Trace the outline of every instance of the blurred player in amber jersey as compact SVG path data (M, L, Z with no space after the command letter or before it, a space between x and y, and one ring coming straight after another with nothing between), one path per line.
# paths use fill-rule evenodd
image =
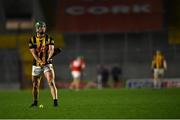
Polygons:
M167 65L164 55L160 52L162 51L157 50L154 56L153 55L152 66L151 66L153 70L153 79L154 77L153 82L154 88L160 88L161 86L161 79L163 78L165 70L167 70Z
M82 57L78 57L70 63L70 67L73 80L72 83L71 83L69 88L72 89L74 89L78 91L80 87L80 84L82 76L83 69L85 68L85 63L83 58Z

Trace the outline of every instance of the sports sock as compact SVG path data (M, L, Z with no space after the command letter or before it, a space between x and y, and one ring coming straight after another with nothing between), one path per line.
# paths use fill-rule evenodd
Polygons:
M58 99L54 99L54 106L58 106Z
M33 104L36 105L38 104L38 101L36 100L35 99Z

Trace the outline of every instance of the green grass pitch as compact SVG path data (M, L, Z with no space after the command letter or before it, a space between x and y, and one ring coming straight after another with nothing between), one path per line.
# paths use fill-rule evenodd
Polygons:
M125 88L121 89L102 89L104 90L92 89L82 90L78 92L74 91L67 90L63 90L59 89L59 108L54 108L52 104L52 99L49 90L40 90L40 104L44 104L44 108L28 108L32 101L31 90L19 91L21 90L14 91L0 90L0 118L13 118L26 119L35 118L39 119L40 118L45 119L52 118L50 119L56 118L60 119L73 118L81 119L82 118L107 118L105 119L114 118L138 118L136 119L143 118L180 118L180 89L176 88L170 89L128 89Z

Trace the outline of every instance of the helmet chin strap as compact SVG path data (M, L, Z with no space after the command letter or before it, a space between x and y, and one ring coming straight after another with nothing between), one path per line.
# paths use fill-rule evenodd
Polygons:
M40 35L42 35L46 33L42 31L43 32L39 32Z
M46 33L42 31L40 32L36 32L40 35L44 35Z

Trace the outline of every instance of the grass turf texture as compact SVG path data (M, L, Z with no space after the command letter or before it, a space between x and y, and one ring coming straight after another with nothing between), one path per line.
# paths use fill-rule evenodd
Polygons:
M93 89L86 90L82 90L78 92L74 91L66 90L59 90L60 102L58 109L53 107L53 102L51 98L49 90L40 90L40 99L39 104L43 104L45 106L42 108L28 108L32 101L31 90L25 91L10 91L0 90L0 118L38 118L93 118L147 118L180 118L180 113L179 115L180 107L180 89L120 89L105 89L101 90Z

